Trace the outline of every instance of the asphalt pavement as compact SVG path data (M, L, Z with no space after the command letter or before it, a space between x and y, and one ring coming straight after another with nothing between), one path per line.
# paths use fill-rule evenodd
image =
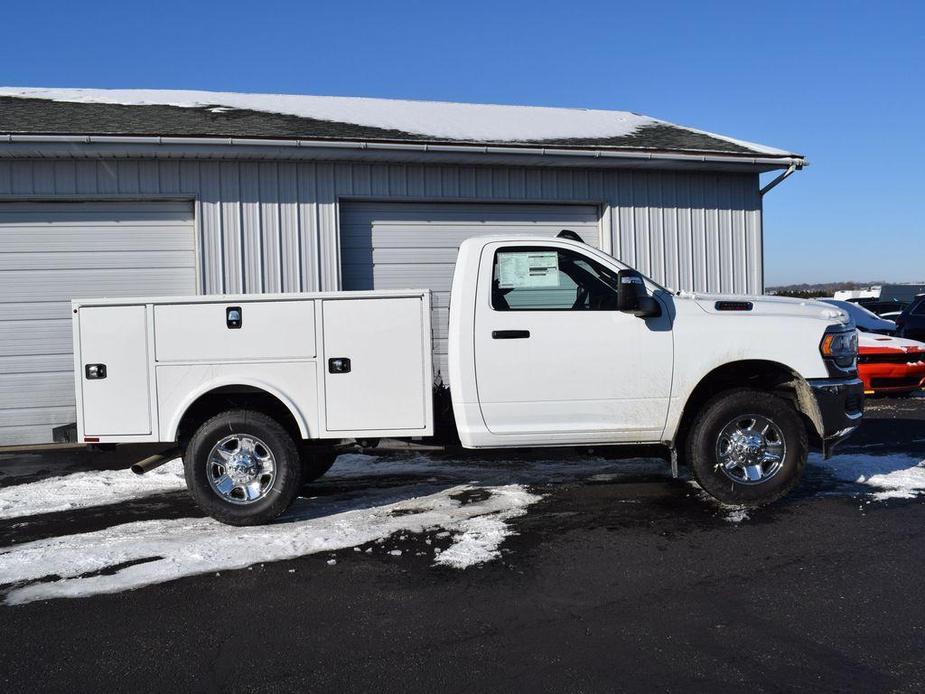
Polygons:
M507 521L513 533L501 542L497 558L462 569L436 564L431 548L447 540L438 531L402 532L387 540L231 570L202 574L108 594L0 605L0 690L5 691L402 691L755 691L925 691L925 612L919 590L925 570L925 497L881 499L832 475L830 467L811 466L797 492L771 507L735 515L704 499L690 482L645 469L623 475L586 475L527 485L541 499ZM173 491L143 499L0 521L0 550L39 539L90 532L134 520L196 518L199 514L182 492ZM839 459L890 460L889 456L925 457L925 399L871 399L863 429L841 449ZM12 473L0 474L0 486L27 484L80 470L124 467L126 455L70 452L66 471L55 465L57 452L30 457Z

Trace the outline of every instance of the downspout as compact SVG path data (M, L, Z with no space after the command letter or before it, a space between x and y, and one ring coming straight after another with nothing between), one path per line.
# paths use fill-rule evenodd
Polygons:
M782 182L796 171L802 169L803 164L791 163L788 168L759 190L759 197L762 198L767 193ZM763 266L764 262L764 231L763 226L764 222L763 203L761 206L761 251L762 265L761 294L764 295L765 291Z

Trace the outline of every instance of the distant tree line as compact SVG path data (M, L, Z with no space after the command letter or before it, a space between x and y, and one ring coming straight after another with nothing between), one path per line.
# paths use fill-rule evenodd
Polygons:
M811 290L807 289L803 290L799 289L776 289L769 291L771 295L778 296L809 299L814 298L827 297L831 296L834 292L818 289Z

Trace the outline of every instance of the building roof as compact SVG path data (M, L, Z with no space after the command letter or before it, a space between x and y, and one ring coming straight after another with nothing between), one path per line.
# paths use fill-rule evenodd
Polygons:
M36 135L143 136L207 138L289 139L343 142L416 143L529 147L677 154L717 154L735 158L802 159L801 155L622 111L472 104L364 98L253 94L196 91L0 88L0 135Z

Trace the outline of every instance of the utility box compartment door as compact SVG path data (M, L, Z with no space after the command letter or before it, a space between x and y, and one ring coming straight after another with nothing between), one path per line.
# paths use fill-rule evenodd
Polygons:
M321 366L324 370L326 429L334 432L353 431L421 430L426 428L428 412L426 399L431 397L431 383L425 349L429 349L424 322L424 303L421 296L366 299L332 299L322 301L324 356Z
M134 435L150 434L152 430L148 369L146 309L144 305L132 306L113 306L81 307L79 318L80 362L78 376L80 380L84 434L89 436ZM88 378L88 366L103 367L106 376L98 378Z
M314 302L310 300L291 300L287 301L273 301L173 304L155 306L156 361L161 362L208 362L311 359L315 357L315 327Z

